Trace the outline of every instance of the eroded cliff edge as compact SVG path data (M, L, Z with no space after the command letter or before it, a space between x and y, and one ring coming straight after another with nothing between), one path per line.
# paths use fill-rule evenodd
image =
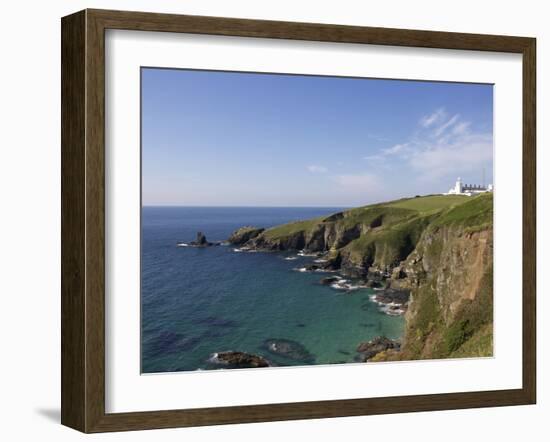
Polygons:
M454 196L431 196L406 199L352 209L321 218L291 223L267 229L244 227L233 233L229 241L246 250L280 251L293 250L322 254L324 270L337 270L343 274L365 280L369 285L410 292L405 331L400 349L391 349L377 354L369 361L424 359L452 357L475 357L492 355L493 289L493 200L491 192L474 197Z

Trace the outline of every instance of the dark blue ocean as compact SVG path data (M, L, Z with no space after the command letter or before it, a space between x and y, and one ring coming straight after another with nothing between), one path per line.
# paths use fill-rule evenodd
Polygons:
M379 311L377 305L370 300L371 289L360 289L348 293L318 284L324 274L300 272L293 270L311 261L312 257L298 257L294 260L283 259L297 254L283 253L253 253L237 252L230 245L204 248L177 247L177 243L193 241L198 230L204 232L209 241L223 241L237 228L246 225L266 227L338 212L339 208L265 208L143 207L142 212L142 284L141 288L142 354L142 372L147 373L207 369L215 368L207 360L215 352L235 350L263 355L278 365L302 365L307 362L290 360L268 353L263 344L267 339L286 339L301 343L315 359L306 363L324 364L354 362L357 344L379 335L397 338L402 335L404 322L402 317L391 317Z

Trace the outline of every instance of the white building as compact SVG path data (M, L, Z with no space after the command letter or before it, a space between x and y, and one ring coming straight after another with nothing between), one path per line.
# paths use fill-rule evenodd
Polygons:
M461 178L459 177L456 182L454 186L446 193L443 195L461 195L470 196L482 193L489 192L493 192L493 186L494 185L490 184L486 186L471 184L463 184Z

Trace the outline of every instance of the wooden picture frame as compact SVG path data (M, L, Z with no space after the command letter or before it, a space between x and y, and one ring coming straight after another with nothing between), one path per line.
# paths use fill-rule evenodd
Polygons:
M536 278L536 41L532 38L302 23L100 10L85 10L62 18L62 369L62 424L84 432L99 432L317 418L530 404L536 401L536 307L535 300ZM121 413L105 413L105 90L105 29L116 29L266 38L448 49L504 52L522 54L523 67L523 385L519 389L307 402L261 405Z

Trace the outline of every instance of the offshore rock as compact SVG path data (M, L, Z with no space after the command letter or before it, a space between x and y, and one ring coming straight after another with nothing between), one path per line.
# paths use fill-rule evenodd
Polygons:
M209 361L216 364L225 365L229 368L253 368L270 367L271 365L268 360L261 356L249 353L237 351L227 351L223 352L215 353L210 357Z
M212 243L207 241L206 237L201 231L197 232L197 236L195 241L191 241L188 245L191 247L208 247L216 245L219 245L219 243Z
M366 362L373 357L379 353L386 351L390 349L399 350L400 348L400 343L384 336L379 336L369 341L359 344L357 348L357 352L361 353L359 360Z

